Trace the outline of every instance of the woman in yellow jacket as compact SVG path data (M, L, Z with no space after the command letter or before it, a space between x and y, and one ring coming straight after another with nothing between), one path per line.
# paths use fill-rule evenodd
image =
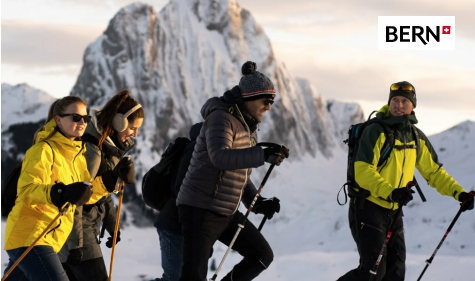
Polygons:
M383 106L376 116L380 121L394 130L394 145L386 161L379 165L382 149L387 136L381 124L375 123L369 125L362 133L355 159L354 170L356 183L367 192L364 196L353 197L350 201L349 218L351 232L356 243L360 257L360 265L337 280L346 281L369 280L402 281L405 277L405 260L406 254L401 207L413 199L411 187L416 167L430 186L435 187L440 194L450 196L463 203L461 208L464 210L473 209L474 197L463 189L446 171L438 161L438 158L431 144L423 132L413 126L418 121L413 110L416 106L416 94L414 86L407 81L391 84L388 105ZM392 234L383 257L379 264L379 268L374 268L388 232Z
M90 118L87 114L87 105L79 97L68 96L54 102L50 108L47 122L37 133L35 137L35 144L26 152L17 186L17 198L14 206L8 217L5 234L5 242L4 246L10 258L5 273L21 255L39 236L50 222L56 217L61 209L65 209L64 214L56 221L45 235L41 238L10 275L7 280L58 280L62 281L69 280L64 272L57 254L70 234L73 225L74 213L76 206L86 203L93 203L109 193L100 182L100 178L92 182L84 156L85 147L80 139Z

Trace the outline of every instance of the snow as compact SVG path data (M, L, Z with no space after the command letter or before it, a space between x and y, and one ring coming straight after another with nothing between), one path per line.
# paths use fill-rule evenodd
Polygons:
M274 250L275 258L270 267L259 276L257 280L275 280L279 281L296 280L334 280L357 265L358 255L347 224L347 206L341 207L336 202L336 194L345 178L346 153L339 149L331 159L325 160L308 156L293 162L285 162L280 166L275 168L261 194L266 197L275 196L281 198L281 211L271 220L266 223L262 231ZM417 196L405 209L405 230L407 250L407 267L406 280L416 280L425 265L425 261L432 253L458 209L458 203L452 198L439 195L420 179L420 183L429 202L423 204ZM117 245L113 276L114 280L147 280L161 276L160 255L158 236L154 228L138 228L130 224L121 231L122 241ZM462 214L426 272L423 279L432 281L465 280L475 266L475 243L473 236L475 229L474 210ZM475 148L469 141L475 137L475 122L465 122L455 128L431 137L436 148L446 145L446 151L439 153L440 160L452 175L467 189L472 188L472 174L461 167L468 164L457 157L461 148L464 154L473 155ZM232 253L226 261L218 278L223 277L240 258L238 254ZM227 248L218 242L215 246L213 257L218 264ZM268 167L267 166L256 169L252 179L257 186ZM107 268L109 263L110 249L103 247ZM255 225L260 222L262 216L251 214L251 219ZM2 269L7 261L6 252L2 251ZM2 222L2 235L6 223ZM209 271L209 278L215 272ZM451 140L450 146L445 140ZM473 169L473 157L471 163Z
M1 125L2 131L8 128L10 125L29 122L36 122L39 120L46 118L50 104L54 101L54 98L48 94L38 89L33 88L26 84L10 85L6 83L2 83L1 88L2 97L1 100Z

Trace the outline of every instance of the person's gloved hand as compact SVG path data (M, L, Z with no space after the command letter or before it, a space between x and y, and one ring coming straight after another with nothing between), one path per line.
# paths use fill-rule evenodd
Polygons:
M114 169L114 173L116 173L124 182L128 184L131 183L135 183L135 172L134 163L131 161L129 157L123 157L119 162Z
M109 236L105 244L108 248L112 248L113 239L112 235L110 238ZM118 231L117 236L116 244L121 240L120 237L120 231Z
M416 193L409 187L405 187L403 188L398 188L393 191L392 192L389 196L388 199L393 202L397 202L398 204L402 206L407 204L407 203L413 199L413 195L411 194Z
M289 149L283 145L280 145L272 143L259 143L256 145L263 147L265 161L271 164L274 164L278 166L281 164L284 159L289 157Z
M61 183L57 183L52 186L50 193L51 200L53 204L60 208L67 202L80 206L85 204L90 198L92 194L92 185L88 182L77 182L67 185Z
M81 248L75 248L77 249L72 249L69 251L69 255L66 262L73 265L77 265L81 263L82 255L83 257L83 249Z
M266 198L259 196L256 201L254 205L253 209L256 214L263 214L269 219L271 219L276 212L277 214L280 210L280 201L278 198L274 197L270 198Z
M459 200L461 203L461 207L462 211L471 210L474 208L474 201L475 191L471 191L470 193L465 192L461 192L459 196Z
M102 174L102 180L106 188L110 192L114 192L116 183L119 177L126 183L135 183L135 171L134 164L129 157L123 157L114 168L115 169L107 171Z

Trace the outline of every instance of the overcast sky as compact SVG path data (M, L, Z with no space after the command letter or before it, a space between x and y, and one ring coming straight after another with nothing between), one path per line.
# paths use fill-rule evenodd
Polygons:
M415 85L418 98L417 116L420 122L419 127L429 134L444 130L455 124L468 119L475 121L475 16L475 0L454 0L450 1L426 0L411 1L349 0L314 1L306 0L238 0L241 6L249 10L262 26L271 40L277 59L285 64L293 75L309 79L325 98L359 102L368 113L386 103L389 85L393 82L407 80ZM82 55L87 45L95 40L107 27L108 22L121 7L134 1L127 0L107 0L103 1L87 0L1 0L2 27L1 32L1 81L12 84L25 82L58 97L69 94L82 65ZM378 51L377 46L377 16L456 16L456 49L452 51ZM142 1L153 5L158 11L167 1L149 1Z

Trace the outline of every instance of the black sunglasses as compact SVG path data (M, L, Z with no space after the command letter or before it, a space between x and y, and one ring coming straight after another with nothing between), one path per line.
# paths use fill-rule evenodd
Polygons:
M273 105L274 101L273 99L265 99L267 100L263 100L265 101L263 102L265 106L269 105Z
M60 118L61 117L71 116L73 122L80 122L82 118L86 124L87 123L91 121L91 116L89 115L82 115L74 113L70 113L68 114L59 114Z

